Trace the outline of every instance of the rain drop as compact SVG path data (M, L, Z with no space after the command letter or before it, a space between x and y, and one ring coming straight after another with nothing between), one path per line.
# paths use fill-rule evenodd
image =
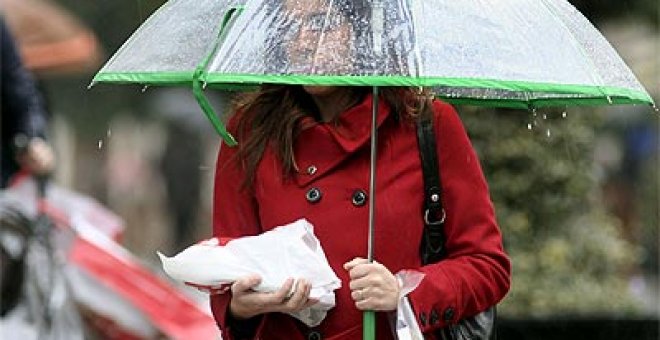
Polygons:
M110 138L112 134L111 129L108 129L107 132L107 137Z
M614 103L613 102L610 96L609 95L605 97L610 105Z
M142 87L141 92L143 93L147 91L148 87L148 85L146 85Z
M98 149L100 150L103 146L103 140L99 139L97 145Z
M551 136L551 132L549 128L548 130L547 128L546 133L547 138L550 138Z
M547 118L547 114L544 113L542 116L543 120L546 120Z
M527 125L527 129L531 131L532 129L533 128L531 123L528 123Z
M563 117L561 118L566 118L567 117L567 113L565 110L564 112L562 112L561 116Z
M653 112L660 113L660 109L654 104L653 106L652 104L652 109L655 111Z

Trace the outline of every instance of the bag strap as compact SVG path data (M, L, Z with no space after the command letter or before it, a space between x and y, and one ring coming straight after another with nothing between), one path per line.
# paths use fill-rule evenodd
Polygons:
M443 230L446 214L442 204L442 189L439 162L437 151L432 115L422 115L417 121L417 137L421 162L424 184L424 207L423 216L425 225L422 240L420 247L420 254L422 259L422 263L426 264L438 262L443 256L444 244L444 235Z
M443 230L446 214L442 204L442 191L439 159L437 151L437 142L434 131L432 115L421 116L417 123L417 135L424 182L424 221L425 225L422 240L420 247L420 252L423 264L437 263L445 256L445 239ZM438 339L466 339L469 338L462 333L464 329L473 336L469 339L486 339L497 340L496 323L496 306L492 306L487 310L469 319L464 319L458 324L438 330L435 334Z

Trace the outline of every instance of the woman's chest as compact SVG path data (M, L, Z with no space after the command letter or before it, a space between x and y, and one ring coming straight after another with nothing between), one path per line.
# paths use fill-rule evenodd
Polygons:
M390 263L394 267L412 265L407 261L394 261L393 258L417 259L417 244L421 238L423 189L421 169L415 134L387 131L379 139L376 170L376 189L374 195L369 191L370 171L370 153L368 143L355 150L346 150L334 147L326 141L317 142L312 138L296 153L299 170L292 178L282 180L280 165L272 153L267 152L258 167L255 191L261 225L266 230L304 217L314 225L315 231L328 256L340 262L358 256L366 256L367 247L368 213L370 200L375 200L375 244L376 258L383 263Z

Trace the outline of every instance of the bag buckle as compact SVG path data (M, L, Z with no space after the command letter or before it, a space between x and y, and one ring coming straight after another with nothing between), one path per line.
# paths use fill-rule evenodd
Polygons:
M430 215L430 209L426 209L424 213L424 222L428 225L439 225L444 223L446 218L446 213L443 207L442 209L442 214L440 219L436 221L430 221L429 217Z

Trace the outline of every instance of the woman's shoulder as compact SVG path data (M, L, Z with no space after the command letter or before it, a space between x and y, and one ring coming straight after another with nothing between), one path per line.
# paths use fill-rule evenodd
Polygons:
M439 99L434 99L432 104L433 106L433 114L434 124L443 126L455 128L463 126L459 116L455 108L451 105Z

